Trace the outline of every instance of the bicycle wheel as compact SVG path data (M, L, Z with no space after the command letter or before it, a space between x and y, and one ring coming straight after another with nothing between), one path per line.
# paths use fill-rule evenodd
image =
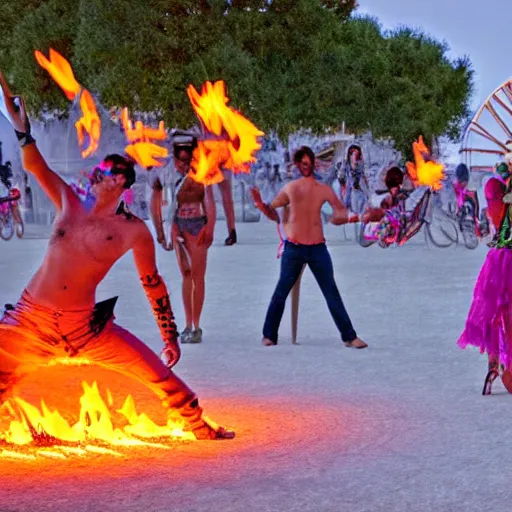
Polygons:
M439 248L447 248L458 243L458 231L454 222L447 218L442 220L438 219L436 223L427 223L425 226L425 231L427 239L430 242L435 246Z
M463 235L464 244L467 249L473 250L477 248L479 244L479 242L478 238L475 233L468 232L464 232Z
M10 240L13 237L14 233L14 224L13 219L11 215L10 215L6 218L4 217L0 222L1 223L0 228L0 238L6 241Z
M494 166L508 151L507 142L511 137L512 91L512 79L508 79L492 92L477 111L467 127L463 136L459 152L463 154L464 163L469 165L471 172L492 172Z
M17 222L15 226L15 228L16 236L21 239L23 237L24 233L24 223L22 219L21 222Z
M366 238L365 235L365 231L367 224L365 223L360 223L361 225L359 230L357 233L357 238L358 242L361 247L365 248L369 247L375 243L375 240L371 240Z
M463 209L461 214L460 229L465 247L468 249L473 250L479 245L479 241L476 232L476 228L473 213L466 208Z

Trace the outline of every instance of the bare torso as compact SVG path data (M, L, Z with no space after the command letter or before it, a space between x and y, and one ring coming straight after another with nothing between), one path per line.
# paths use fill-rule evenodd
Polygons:
M285 186L285 190L289 199L289 204L283 208L283 224L286 235L288 239L294 242L306 245L312 245L324 242L324 237L321 213L322 206L327 200L330 188L326 185L319 183L312 178L301 178Z
M203 202L205 197L205 189L203 185L194 181L193 179L185 177L183 184L180 189L177 196L177 216L181 218L192 218L201 216L205 214L203 206Z
M43 262L28 284L27 290L37 302L49 307L66 310L80 310L94 307L96 289L98 285L118 259L131 249L134 240L141 228L146 226L137 218L128 219L123 215L92 215L80 205L75 204L64 208L56 218L47 251Z

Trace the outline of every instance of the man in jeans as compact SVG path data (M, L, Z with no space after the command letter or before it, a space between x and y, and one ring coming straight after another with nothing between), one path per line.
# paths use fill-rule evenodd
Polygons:
M319 183L314 177L315 155L310 148L303 146L294 154L294 162L303 177L287 184L270 204L263 203L258 189L252 189L252 195L256 206L270 219L280 223L276 208L284 208L283 224L286 235L285 249L282 257L280 278L268 309L263 330L263 344L267 346L277 345L278 331L284 310L286 299L297 280L304 265L308 264L320 287L336 325L346 346L356 348L364 348L368 345L357 337L335 282L332 261L326 246L322 227L321 210L323 203L328 202L334 211L330 222L336 225L359 222L359 215L350 215L330 186Z

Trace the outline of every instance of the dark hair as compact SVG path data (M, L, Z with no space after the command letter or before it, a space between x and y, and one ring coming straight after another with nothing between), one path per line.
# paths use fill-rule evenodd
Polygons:
M308 156L311 161L313 169L315 166L315 155L311 148L310 148L306 146L301 146L294 154L293 160L295 164L299 164L302 160L304 156Z
M387 189L396 188L394 187L399 187L403 184L404 178L404 174L399 167L393 166L387 170L384 181L385 181L385 185Z
M360 146L353 144L354 145L350 145L347 152L347 156L349 159L351 155L354 151L358 151L360 156L362 156L362 150Z
M456 177L459 182L469 182L470 177L470 173L468 167L463 163L462 163L457 166L455 173Z
M120 174L124 176L126 180L123 188L128 189L135 183L136 179L135 166L134 168L135 163L132 159L126 156L122 156L118 154L109 154L104 158L104 162L112 163L112 167L111 170L112 174L116 175Z

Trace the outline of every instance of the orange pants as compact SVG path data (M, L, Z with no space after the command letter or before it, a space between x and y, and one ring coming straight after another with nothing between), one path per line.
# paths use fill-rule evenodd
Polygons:
M7 311L0 321L0 396L25 374L37 367L59 357L78 357L87 359L92 363L107 367L136 378L153 390L168 407L182 409L197 400L192 390L167 367L154 352L135 336L115 323L113 314L100 332L90 327L93 311L89 310L75 311L54 310L36 303L26 290L13 310ZM200 415L200 409L196 409L194 416Z

